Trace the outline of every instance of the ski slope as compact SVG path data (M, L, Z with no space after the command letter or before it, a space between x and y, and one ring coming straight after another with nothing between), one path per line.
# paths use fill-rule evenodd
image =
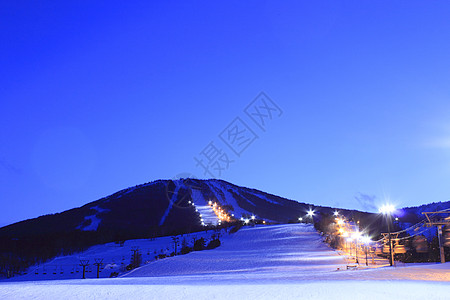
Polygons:
M0 283L0 299L184 299L351 299L447 299L450 292L450 264L414 264L410 266L403 265L395 268L385 267L356 270L345 270L346 258L322 243L322 238L310 225L300 224L270 226L246 227L234 234L222 236L223 245L215 249L153 261L118 278L32 281L4 281Z
M174 250L174 243L171 237L162 237L151 240L147 239L128 240L122 245L114 243L109 243L92 247L83 252L72 255L57 257L47 262L40 265L30 267L26 275L14 277L10 280L19 281L54 280L77 279L82 278L82 268L80 265L80 259L89 260L89 264L86 269L86 278L97 278L97 269L93 264L96 259L103 259L103 263L99 273L99 278L109 278L112 272L122 273L126 272L125 267L130 264L132 249L138 248L142 256L142 262L145 264L155 260L155 256L160 255L165 255L169 256ZM178 252L184 239L188 245L192 247L194 239L204 238L206 242L210 241L211 237L215 232L211 230L189 234L179 235Z

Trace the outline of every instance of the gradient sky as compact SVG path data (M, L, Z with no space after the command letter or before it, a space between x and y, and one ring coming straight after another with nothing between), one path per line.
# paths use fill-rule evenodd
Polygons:
M169 179L181 173L191 173L198 177L206 177L193 159L212 142L234 161L219 177L236 184L251 187L303 202L372 211L387 198L400 207L450 200L450 3L446 1L334 1L208 1L144 1L129 3L103 1L1 1L0 6L0 197L1 204L0 225L80 206L127 187L159 179ZM224 144L219 135L238 116L259 137L238 157ZM284 113L269 122L264 132L245 114L244 109L263 90Z

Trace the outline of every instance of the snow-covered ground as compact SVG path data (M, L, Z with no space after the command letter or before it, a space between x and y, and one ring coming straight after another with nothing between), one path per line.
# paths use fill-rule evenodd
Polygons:
M450 294L450 264L418 264L395 267L384 267L356 270L346 270L346 258L322 243L321 238L311 226L303 224L267 226L240 229L237 233L222 237L223 245L219 248L151 262L119 278L75 280L4 282L0 283L0 299L135 299L325 299L448 299Z
M169 256L174 250L174 242L171 237L161 237L153 240L145 239L130 240L121 245L114 243L109 243L102 245L97 245L90 248L83 252L72 255L57 257L43 264L31 267L28 271L26 275L14 277L10 280L19 281L53 280L72 279L78 279L82 278L82 268L80 265L80 259L89 260L89 264L85 271L86 278L96 278L96 268L93 264L96 259L103 259L103 265L100 270L99 277L104 278L109 278L112 272L123 273L126 265L130 264L131 259L132 249L138 248L142 256L142 261L144 264L155 260L155 256L163 254ZM203 231L198 233L186 234L179 236L177 251L181 249L182 243L184 239L188 245L192 247L194 239L204 238L207 243L216 232L210 230L207 232Z
M204 199L201 193L201 191L194 189L191 190L192 194L192 197L193 203L198 211L200 215L203 224L210 225L216 225L219 223L219 219L209 204L206 199Z

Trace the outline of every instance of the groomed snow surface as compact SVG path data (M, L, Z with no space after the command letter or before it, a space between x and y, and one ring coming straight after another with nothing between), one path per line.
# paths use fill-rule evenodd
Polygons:
M422 264L404 265L395 268L385 267L356 270L346 270L346 261L344 256L329 248L311 226L303 224L293 224L244 228L236 233L222 237L223 245L213 250L202 251L151 262L118 278L84 279L29 281L4 281L0 283L0 299L378 299L449 299L450 291L450 264Z

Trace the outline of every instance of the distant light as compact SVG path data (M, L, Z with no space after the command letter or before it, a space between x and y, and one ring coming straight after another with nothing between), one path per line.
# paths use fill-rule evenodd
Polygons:
M313 210L309 210L307 213L307 214L309 217L313 217L314 215L314 211Z
M336 210L334 213L334 216L338 216L339 214L338 210L337 212Z
M380 213L385 214L390 214L395 211L395 207L394 206L390 204L386 204L386 205L381 206L379 210Z
M338 225L343 225L344 223L345 222L341 219L337 219L339 220L337 221Z
M339 231L341 234L345 232L346 231L342 228L340 228Z
M255 218L254 214L253 216L252 214L251 219L254 220Z
M304 219L301 217L299 217L298 220L301 221Z
M212 203L212 201L209 201L208 204L211 205Z
M397 217L396 216L395 221L398 221L400 219Z
M189 199L188 203L191 204L191 201Z
M231 214L232 217L234 217L234 214Z
M245 219L244 222L246 224L248 224L249 223L249 219Z
M267 223L265 222L267 221L263 220L263 224Z

